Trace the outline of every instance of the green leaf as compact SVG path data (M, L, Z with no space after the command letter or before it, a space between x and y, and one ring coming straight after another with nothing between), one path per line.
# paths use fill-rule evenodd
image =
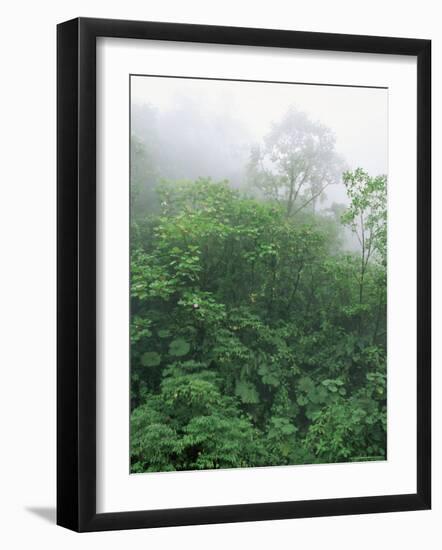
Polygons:
M145 352L141 357L141 363L143 366L150 367L158 366L161 362L161 356L159 353L155 352Z
M259 402L259 396L257 391L255 387L252 383L244 381L237 381L235 389L235 394L241 399L243 403L251 404L255 404Z
M303 395L299 395L297 398L297 402L299 406L303 406L307 404L308 403L308 399L304 396Z
M190 350L190 345L187 341L182 338L177 338L170 343L169 350L170 355L176 356L179 357L186 355Z
M314 384L312 380L308 377L302 377L299 381L298 386L301 391L309 392L314 390Z

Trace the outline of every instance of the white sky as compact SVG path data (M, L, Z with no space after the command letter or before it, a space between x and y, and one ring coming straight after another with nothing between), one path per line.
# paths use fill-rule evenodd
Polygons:
M336 149L352 169L360 166L373 175L388 172L388 90L384 89L340 87L296 84L285 84L169 78L136 76L131 78L132 101L140 104L147 103L162 111L172 110L177 102L189 101L197 105L204 116L224 116L235 120L247 130L253 140L260 141L269 130L271 122L280 120L291 105L305 112L314 120L318 120L333 130L336 136Z

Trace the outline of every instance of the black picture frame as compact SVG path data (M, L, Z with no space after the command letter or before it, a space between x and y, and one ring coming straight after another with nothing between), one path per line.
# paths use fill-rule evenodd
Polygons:
M277 30L82 18L57 25L57 142L58 219L57 264L57 317L58 327L57 348L57 524L79 532L200 524L404 511L429 509L431 505L431 330L430 290L431 162L431 41L417 39L345 35ZM107 513L96 513L96 239L96 37L109 37L287 48L412 56L417 58L417 404L417 493L366 497L233 505Z

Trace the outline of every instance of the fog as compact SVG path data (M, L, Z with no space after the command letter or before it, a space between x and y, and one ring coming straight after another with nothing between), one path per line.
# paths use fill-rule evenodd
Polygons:
M283 84L140 76L131 76L131 133L142 142L154 164L157 177L177 179L204 177L229 180L234 187L241 187L245 184L246 170L252 148L261 144L272 128L272 124L278 123L291 108L304 113L312 120L319 122L330 129L336 138L335 151L343 160L347 169L363 168L372 175L387 174L388 142L388 91L383 89L295 84ZM321 208L337 203L347 203L345 188L341 182L328 187Z

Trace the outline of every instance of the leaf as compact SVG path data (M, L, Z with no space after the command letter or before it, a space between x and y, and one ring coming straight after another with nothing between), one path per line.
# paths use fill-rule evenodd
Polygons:
M186 355L190 350L190 345L187 341L182 338L177 338L170 343L169 350L169 354L175 356L180 357Z
M299 406L303 406L307 404L308 403L308 399L304 396L303 395L299 395L297 398L297 402Z
M280 382L276 374L272 373L265 364L261 364L259 368L258 367L258 372L261 376L262 377L262 381L264 384L276 387L279 386Z
M157 333L159 338L165 338L169 337L171 333L170 332L168 329L161 329L160 331L159 329Z
M155 352L145 352L141 357L141 363L143 366L150 367L158 366L161 362L161 356L159 353Z
M298 386L301 391L309 392L314 390L314 384L312 380L308 377L302 377L299 381Z
M280 384L280 382L278 378L275 374L270 373L268 374L263 376L262 379L263 383L274 387L278 387Z
M235 389L235 394L241 399L243 403L251 404L255 404L259 402L259 396L257 391L255 387L252 383L244 381L237 381Z

